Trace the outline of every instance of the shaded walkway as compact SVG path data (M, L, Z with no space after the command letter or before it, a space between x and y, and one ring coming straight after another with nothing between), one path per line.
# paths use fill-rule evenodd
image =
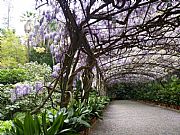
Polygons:
M120 101L113 101L106 110L104 114L103 121L98 121L94 126L90 134L91 135L180 135L180 113L164 109L157 107L150 106L136 102L126 100Z

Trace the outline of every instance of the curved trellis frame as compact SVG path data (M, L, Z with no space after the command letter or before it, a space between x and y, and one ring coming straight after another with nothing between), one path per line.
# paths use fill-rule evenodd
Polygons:
M53 5L59 8L58 13L52 5L52 15L57 14L51 19L60 24L58 31L59 33L63 33L59 44L62 48L62 40L64 44L66 44L62 54L61 67L61 71L59 74L58 80L56 84L60 83L60 85L62 96L62 104L65 100L65 91L72 91L72 83L79 74L82 76L83 86L85 93L83 98L86 99L93 82L93 77L95 77L94 67L98 68L97 78L106 85L116 82L117 83L122 81L128 83L132 81L140 82L146 80L146 81L160 78L180 68L180 2L177 0L114 0L56 0L56 4ZM52 0L46 1L52 3Z

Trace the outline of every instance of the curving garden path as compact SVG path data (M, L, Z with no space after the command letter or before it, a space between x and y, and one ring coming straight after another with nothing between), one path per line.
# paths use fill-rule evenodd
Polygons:
M137 102L125 100L117 100L119 101L114 101L110 103L110 104L104 113L103 121L98 121L93 127L90 133L90 135L180 135L180 113L174 111L168 110L162 108L151 106Z

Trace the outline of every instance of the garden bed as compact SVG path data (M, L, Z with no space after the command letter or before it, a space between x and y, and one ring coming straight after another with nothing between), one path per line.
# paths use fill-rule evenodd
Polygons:
M96 117L92 118L90 122L91 126L91 128L87 128L79 133L81 134L79 135L89 135L89 134L91 130L95 125L98 120L98 119L99 118ZM103 113L105 111L109 104L110 103L108 103L103 110Z
M81 134L79 135L88 135L89 134L91 129L96 123L98 119L99 118L94 117L93 119L92 117L90 124L91 124L91 128L87 128L79 133Z

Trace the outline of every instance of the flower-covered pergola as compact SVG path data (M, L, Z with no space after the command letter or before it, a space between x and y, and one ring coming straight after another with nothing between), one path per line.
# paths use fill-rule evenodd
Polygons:
M53 56L58 67L58 71L54 71L54 76L56 79L53 89L60 83L62 98L62 102L65 102L66 98L66 91L73 91L73 82L81 76L85 93L83 98L86 99L95 77L97 88L101 88L102 84L107 85L123 82L146 82L164 77L168 74L180 69L180 4L179 0L43 0L37 0L37 9L41 8L41 6L47 5L39 20L39 25L31 37L32 44L38 38L38 42L45 42L46 45L50 47Z

